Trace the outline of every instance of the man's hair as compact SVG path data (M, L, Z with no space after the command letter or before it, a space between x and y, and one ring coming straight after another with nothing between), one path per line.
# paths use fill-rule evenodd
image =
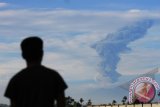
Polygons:
M21 42L21 46L22 54L23 58L26 59L27 62L36 61L41 61L42 60L43 52L43 42L41 38L35 36L33 37L29 37L25 39Z

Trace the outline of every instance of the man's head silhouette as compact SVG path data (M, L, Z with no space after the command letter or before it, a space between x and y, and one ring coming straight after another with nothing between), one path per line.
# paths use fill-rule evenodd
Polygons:
M48 68L41 64L42 59L43 55L43 42L41 38L37 37L33 36L35 37L29 37L24 39L21 43L22 56L26 61L26 67L19 72L14 76L11 79L7 87L4 95L8 98L10 99L10 107L55 107L65 107L65 89L67 89L67 85L61 76L56 70ZM56 102L55 106L54 105L55 101Z
M43 55L43 42L41 38L37 37L29 37L25 39L24 39L21 44L22 53L22 57L28 62L26 63L37 62L41 62Z

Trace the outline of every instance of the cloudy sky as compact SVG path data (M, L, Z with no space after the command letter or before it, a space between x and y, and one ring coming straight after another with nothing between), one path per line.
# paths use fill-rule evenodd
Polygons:
M56 69L63 76L69 87L66 92L66 96L72 96L77 102L81 97L86 101L90 98L94 104L109 103L114 99L120 102L123 96L128 96L128 91L116 87L127 81L129 81L136 76L143 74L160 66L160 34L159 30L160 26L160 0L91 0L0 0L0 103L9 103L8 99L4 98L3 96L7 83L12 76L25 66L25 62L21 57L21 53L19 45L22 39L29 36L40 36L44 41L45 54L44 57L43 64L49 67Z

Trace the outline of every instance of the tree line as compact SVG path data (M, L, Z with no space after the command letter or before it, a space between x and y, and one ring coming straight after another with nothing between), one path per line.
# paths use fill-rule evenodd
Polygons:
M69 96L65 98L66 102L66 107L83 107L87 106L92 105L92 103L91 99L88 100L86 104L84 104L84 99L82 98L79 99L79 101L74 101L76 100L71 97Z

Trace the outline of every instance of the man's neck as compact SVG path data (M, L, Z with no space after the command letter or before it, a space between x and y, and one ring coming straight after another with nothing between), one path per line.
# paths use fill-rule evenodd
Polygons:
M27 62L27 67L31 67L39 65L41 65L41 62L37 62L36 61L32 62Z

